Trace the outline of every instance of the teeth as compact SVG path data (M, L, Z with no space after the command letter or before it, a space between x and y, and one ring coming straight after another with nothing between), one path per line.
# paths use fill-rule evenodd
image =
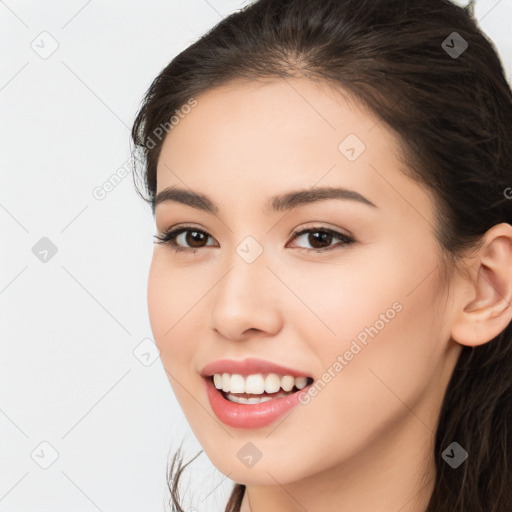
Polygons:
M252 374L245 377L239 374L232 374L224 373L222 374L213 374L213 380L214 384L217 389L221 389L226 393L244 393L253 394L276 393L281 389L286 392L290 392L294 386L299 390L304 388L307 384L307 377L295 377L287 375L281 377L274 373L266 374L266 376L262 374ZM259 403L262 399L255 398L258 402L239 402L242 403ZM269 397L261 397L266 398L272 399ZM251 400L251 398L247 399L243 400Z
M264 381L264 388L266 393L274 393L280 390L281 385L281 381L280 377L276 374L268 374Z
M230 391L230 375L226 373L225 372L222 376L222 389L225 393L226 392Z
M253 374L255 375L250 375L245 378L245 390L241 392L255 394L261 394L265 392L265 382L263 376L260 374ZM232 375L231 382L233 382L233 377L244 377L236 375Z
M306 386L307 382L307 378L305 377L299 377L295 379L295 384L296 386L299 390L304 388Z
M223 385L223 379L221 374L214 374L213 376L213 380L214 384L217 389L222 389Z
M286 375L288 376L283 376L281 379L281 386L284 391L290 391L293 387L295 383L295 378L292 376Z
M245 391L245 383L244 378L240 375L235 374L231 376L231 377L229 385L229 391L233 393L244 393Z
M269 397L263 396L260 398L255 397L247 398L246 398L228 393L227 396L228 399L233 402L245 404L256 404L261 403L275 399L273 397Z

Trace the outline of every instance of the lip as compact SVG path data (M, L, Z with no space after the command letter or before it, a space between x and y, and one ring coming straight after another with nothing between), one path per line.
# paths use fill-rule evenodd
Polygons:
M281 376L288 375L295 377L313 377L304 372L273 363L262 359L254 358L247 358L243 360L221 359L208 364L200 371L201 376L206 377L210 377L216 373L220 373L239 374L245 376L258 373L275 373Z
M305 388L285 397L277 398L258 404L244 404L232 402L225 398L220 390L216 388L211 377L205 375L203 379L210 405L214 413L220 421L229 426L237 428L250 429L262 428L271 424L283 416L300 403L303 403L300 399L302 395L307 395L309 388L312 384L307 385Z

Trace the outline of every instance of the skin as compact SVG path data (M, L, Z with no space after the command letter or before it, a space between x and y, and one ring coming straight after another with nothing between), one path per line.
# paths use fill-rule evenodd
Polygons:
M156 243L148 280L148 303L151 326L168 378L191 428L214 465L229 478L248 486L242 510L256 512L315 510L354 512L417 512L425 509L434 481L434 436L442 400L462 346L486 343L503 330L511 319L511 225L501 223L489 231L479 252L449 282L440 275L440 249L434 235L434 201L425 188L402 173L395 134L346 93L305 78L259 82L236 81L198 96L198 105L166 136L158 164L157 193L172 185L205 194L220 207L216 215L176 202L159 203L155 214L157 233L187 223L208 233L208 239L196 243L197 253L175 252L172 247ZM210 407L199 371L208 363L221 358L258 357L301 370L318 381L364 329L375 324L397 301L403 308L305 405L298 405L283 420L261 429L236 429L220 423ZM376 205L377 209L355 201L334 199L303 205L284 213L263 210L268 197L297 189L339 185L359 192ZM294 239L291 234L299 227L326 227L355 238L355 244L343 246L335 236L324 244L323 252L315 251L314 239L306 234ZM337 147L352 132L367 146L355 161L349 161ZM257 240L264 252L249 264L235 250L248 235ZM249 469L236 456L247 442L255 444L263 457ZM182 234L177 242L186 249L195 240Z

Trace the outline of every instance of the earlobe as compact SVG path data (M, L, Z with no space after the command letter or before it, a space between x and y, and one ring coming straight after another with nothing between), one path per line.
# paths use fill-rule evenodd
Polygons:
M491 227L484 236L484 242L477 255L472 257L471 270L471 275L476 276L468 287L467 282L456 291L460 296L457 301L460 305L457 317L452 326L451 338L462 345L471 346L482 345L492 340L506 328L512 319L512 226L506 222Z

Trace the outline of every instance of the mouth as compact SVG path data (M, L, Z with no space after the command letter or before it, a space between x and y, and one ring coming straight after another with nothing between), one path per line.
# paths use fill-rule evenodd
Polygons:
M300 404L307 405L309 401L307 396L315 380L312 376L297 368L285 366L272 361L254 357L249 357L241 360L233 359L220 359L210 362L199 371L205 385L205 391L212 411L220 421L231 427L245 429L256 429L266 427L288 414Z
M267 379L268 375L249 375L245 377L239 374L218 374L211 376L203 376L206 394L213 412L220 421L231 427L243 429L256 429L266 427L275 422L303 402L303 396L309 392L309 388L314 381L312 377L298 377L297 382L293 376L279 376L275 374ZM284 383L284 389L280 387Z

